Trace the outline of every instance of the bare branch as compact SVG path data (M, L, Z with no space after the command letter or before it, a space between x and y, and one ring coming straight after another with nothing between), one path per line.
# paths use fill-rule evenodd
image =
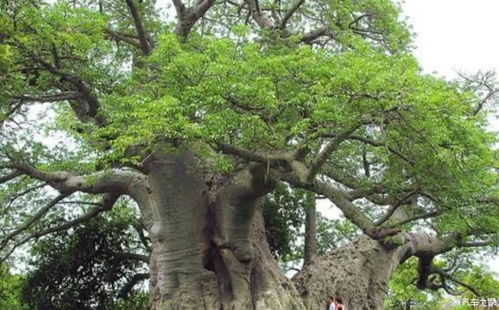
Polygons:
M45 235L50 234L54 232L65 230L78 225L98 215L103 212L110 210L116 201L119 197L119 195L110 194L106 194L103 198L101 204L91 209L86 213L75 219L54 227L51 227L41 231L36 232L29 238L38 238Z
M0 177L0 184L5 183L22 175L23 174L19 171L15 171L13 172L8 174Z
M315 160L311 163L310 172L307 178L309 182L314 179L320 169L331 155L332 153L336 151L341 143L342 142L359 127L359 125L351 126L338 134L333 138L318 155Z
M394 224L389 226L391 228L398 227L411 222L423 219L426 219L438 216L438 215L442 214L442 210L441 209L437 209L437 210L413 216L398 222Z
M132 16L134 24L136 29L140 44L140 47L144 55L150 55L152 51L151 45L150 44L148 40L148 36L144 27L144 25L142 19L138 10L134 2L134 0L125 0L128 7Z
M285 29L289 20L300 7L305 1L306 0L299 0L295 2L295 3L285 15L281 21L279 28L282 30Z
M399 207L407 202L407 200L411 198L417 191L418 190L413 190L406 195L391 206L388 211L384 214L382 218L375 222L375 226L379 226L383 224L388 220L391 218L391 217Z
M410 163L414 163L414 160L411 159L405 156L400 152L392 147L387 145L386 143L376 141L357 135L352 135L347 138L350 140L356 140L375 147L385 147L392 153L396 155L405 161L406 161Z
M483 108L489 101L497 101L498 97L499 89L497 88L497 84L494 72L479 72L472 76L467 76L465 73L457 72L459 77L462 79L464 88L473 92L479 97L485 92L485 96L482 97L474 109L470 112L471 116L476 116Z
M44 103L45 102L53 102L60 101L73 100L80 99L82 95L78 92L65 92L57 94L49 95L34 96L26 95L16 96L12 98L23 101L36 102Z
M470 247L484 247L492 245L494 243L491 241L483 241L469 242L459 241L457 244L458 247L463 247L461 248Z
M137 48L141 48L141 44L138 37L135 37L121 33L114 31L110 29L106 29L105 32L111 38L117 41L121 41L132 45L136 47Z
M200 0L193 6L188 8L183 4L181 0L173 0L174 5L176 9L178 22L175 31L177 35L185 39L188 35L198 20L202 18L215 2L215 0Z
M105 211L110 210L116 201L119 197L119 195L111 194L105 194L100 205L93 208L79 217L78 217L73 220L64 223L57 226L52 227L39 231L37 231L27 236L15 244L11 249L1 260L4 260L8 257L20 246L28 242L32 239L36 239L55 232L66 230L72 227L76 226L97 216L101 213Z
M27 48L22 44L18 42L13 43L27 53L33 61L37 63L40 67L55 76L60 77L61 82L66 82L73 86L71 88L76 89L80 95L74 99L78 103L72 107L79 120L85 122L93 122L99 126L104 126L106 122L102 115L98 114L100 104L95 94L89 86L79 77L69 73L62 71L56 66L51 64L43 59L34 52ZM61 88L61 90L69 90L65 88L70 88L69 85Z
M0 250L2 250L8 242L21 233L28 229L39 220L48 213L49 210L63 199L69 195L67 194L62 194L51 200L48 204L39 210L31 217L16 229L5 236L1 241L0 246Z

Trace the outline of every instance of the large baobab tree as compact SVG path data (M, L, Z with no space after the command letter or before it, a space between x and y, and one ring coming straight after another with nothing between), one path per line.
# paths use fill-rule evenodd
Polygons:
M413 255L419 259L418 288L449 289L450 276L432 261L436 256L460 248L491 247L497 239L497 163L493 145L497 138L486 130L486 104L494 99L495 91L491 75L484 74L451 83L422 73L410 52L410 35L395 5L389 0L298 0L294 1L222 0L172 1L172 18L159 14L153 0L102 1L59 1L49 4L36 0L2 1L0 27L0 85L1 115L0 176L2 195L2 251L6 256L20 246L54 231L68 229L111 208L122 196L130 197L140 208L142 221L153 243L149 260L151 309L318 309L327 295L341 294L350 309L380 309L391 273ZM313 212L308 212L305 262L302 270L291 280L285 277L268 249L260 203L280 183L307 190L330 200L363 233L358 241L323 257L315 254ZM59 212L76 212L68 201L87 199L94 206L68 223L53 227L49 218ZM47 111L47 120L33 119L40 107ZM41 129L54 139L40 140Z

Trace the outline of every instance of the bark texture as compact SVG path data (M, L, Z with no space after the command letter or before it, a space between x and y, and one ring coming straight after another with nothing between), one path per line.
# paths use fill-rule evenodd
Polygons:
M203 164L190 151L182 151L174 154L155 154L146 165L145 189L134 196L141 206L152 241L152 252L150 260L152 310L172 310L189 309L274 310L283 309L304 310L321 309L326 296L341 296L350 309L372 310L381 309L390 276L408 250L404 247L388 250L365 235L356 243L339 249L324 257L310 256L303 270L292 281L286 278L271 254L266 238L260 206L263 196L273 189L272 178L262 166L255 165L240 171L231 176L215 176L203 173Z
M152 217L152 225L149 232L152 240L152 251L150 265L151 278L150 282L153 299L153 309L218 309L217 278L213 271L207 269L203 264L203 257L208 249L208 244L204 232L207 209L206 198L204 193L205 185L196 164L196 160L193 155L187 152L182 152L174 155L157 155L151 160L148 177L148 196L145 202L150 206Z
M383 301L388 289L388 285L390 277L407 251L407 248L403 246L392 250L388 250L375 241L364 235L355 243L338 249L324 257L318 257L304 267L302 271L292 279L304 301L306 309L321 309L325 307L324 301L328 296L341 297L347 309L364 310L383 310Z
M314 204L310 206L305 209L305 236L304 259L304 266L309 264L313 261L316 256L317 252L317 242L316 238L317 232L316 215L316 211L315 200Z
M286 277L271 254L269 246L266 239L264 222L262 214L259 209L255 216L253 223L252 236L253 254L251 281L254 303L254 309L281 309L304 310L306 309L302 299L291 280Z
M202 168L200 163L188 150L174 155L155 154L148 164L147 190L136 198L144 210L150 210L148 226L152 241L152 252L150 262L152 305L152 310L189 309L231 309L235 310L272 309L286 309L305 310L301 299L291 281L284 276L272 256L266 240L262 216L259 208L261 197L274 187L267 179L269 177L257 166L241 171L232 177L209 176L201 174Z

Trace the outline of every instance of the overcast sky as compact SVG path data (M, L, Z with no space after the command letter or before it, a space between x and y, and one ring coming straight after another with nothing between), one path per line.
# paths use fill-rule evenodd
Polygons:
M408 0L403 4L404 12L417 35L415 41L416 48L415 53L427 73L435 71L444 76L453 77L455 69L471 72L494 69L499 72L499 42L496 34L499 29L499 20L497 15L499 11L499 0Z

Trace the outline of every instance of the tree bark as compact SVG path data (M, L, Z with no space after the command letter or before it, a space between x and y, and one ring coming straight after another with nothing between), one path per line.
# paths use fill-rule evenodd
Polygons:
M321 309L326 296L341 296L349 309L382 309L383 299L387 290L389 278L407 251L405 246L389 251L365 235L357 243L341 248L326 256L313 258L292 281L285 277L271 253L266 238L260 206L262 199L274 186L264 167L256 165L229 176L216 176L205 174L201 162L190 152L182 151L175 154L154 154L145 167L149 171L145 181L146 187L142 194L136 194L135 198L140 205L152 242L152 252L150 260L151 310L169 310L192 309L272 310L279 309L309 310Z
M402 260L408 249L405 245L392 250L387 250L377 242L364 235L358 241L353 244L340 248L325 256L319 257L310 264L305 266L293 279L295 285L304 301L307 309L320 309L324 307L324 300L329 296L341 298L348 309L365 310L378 310L383 309L383 302L388 289L388 285L390 277Z
M317 231L316 206L314 200L312 205L306 207L305 212L305 233L304 256L304 265L310 264L317 255L317 241L316 239Z
M151 212L152 224L149 228L152 244L152 251L150 261L150 287L152 299L152 309L156 310L177 309L219 309L219 301L217 287L217 278L214 272L204 266L204 257L209 250L209 243L205 232L208 213L208 206L205 194L206 186L197 166L195 156L185 151L175 155L155 154L152 158L148 168L150 172L147 176L148 194L142 203L147 204Z
M147 189L143 195L137 195L136 199L143 210L150 210L148 228L152 242L152 252L150 260L150 286L153 310L180 309L227 309L242 310L265 309L289 309L304 310L302 301L290 280L284 276L272 256L266 241L262 215L259 206L262 202L261 198L275 186L269 180L262 167L257 166L241 171L230 177L212 176L201 174L202 168L197 158L186 150L175 155L155 154L148 164Z
M302 299L291 280L286 277L273 257L266 239L263 216L260 209L258 209L253 220L252 234L253 259L252 264L251 281L254 309L258 310L285 309L302 310L306 309Z

